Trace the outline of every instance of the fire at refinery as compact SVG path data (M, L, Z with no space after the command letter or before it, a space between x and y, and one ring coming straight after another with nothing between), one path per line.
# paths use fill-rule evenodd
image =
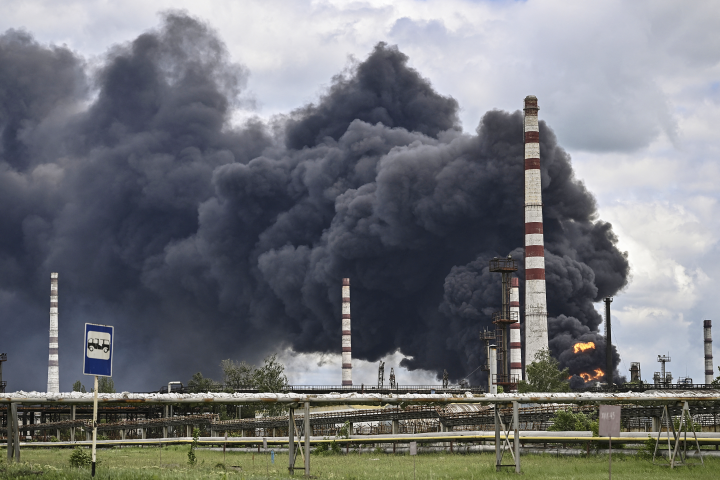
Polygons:
M594 375L590 373L580 373L579 376L583 378L583 379L586 383L590 381L597 380L599 380L603 378L605 374L600 368L598 368L594 370Z
M590 342L582 343L584 342L579 342L574 345L574 353L579 353L584 352L590 350L594 350L595 346L594 342Z

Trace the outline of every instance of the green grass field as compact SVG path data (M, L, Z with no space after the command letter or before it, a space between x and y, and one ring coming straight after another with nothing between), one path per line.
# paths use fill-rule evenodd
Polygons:
M274 465L269 462L269 454L227 452L224 459L222 451L196 449L197 465L191 468L187 463L188 446L173 446L164 448L115 448L98 450L99 464L96 479L186 479L235 478L240 479L287 478L287 454L276 454ZM423 454L413 457L405 455L351 453L347 455L311 455L311 474L316 479L476 479L492 477L512 477L516 474L512 468L500 473L495 473L493 454ZM608 477L608 457L603 455L584 457L553 456L549 455L526 455L521 458L523 477L535 479L604 479ZM0 465L0 478L67 479L90 479L90 470L69 467L70 449L24 449L21 456L23 464L6 465L4 455ZM681 467L674 470L632 457L619 454L613 456L613 479L714 479L720 477L720 458L705 458L705 466ZM304 472L299 469L294 477L301 478Z

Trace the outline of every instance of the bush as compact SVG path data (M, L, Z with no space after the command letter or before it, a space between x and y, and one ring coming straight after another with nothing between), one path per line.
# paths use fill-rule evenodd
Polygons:
M636 456L637 458L645 460L652 460L656 442L657 441L650 436L648 438L644 443L643 441L642 447L638 449Z
M70 467L78 468L87 467L91 465L92 461L91 455L84 449L77 447L73 449L69 459Z
M341 454L341 448L340 444L333 440L332 442L319 444L312 452L320 455L330 455Z
M341 428L340 427L339 434L340 438L342 438L349 439L351 434L350 423L349 421L346 421Z
M598 436L599 427L598 422L593 420L582 412L575 413L570 410L559 410L552 419L553 423L548 429L550 431L592 431L594 436Z
M197 447L200 433L200 431L197 427L193 431L193 441L190 446L188 453L188 464L191 466L195 466L197 462L197 459L194 451Z

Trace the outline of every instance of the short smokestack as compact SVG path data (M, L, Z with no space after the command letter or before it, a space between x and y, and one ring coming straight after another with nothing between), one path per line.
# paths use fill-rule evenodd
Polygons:
M538 102L536 97L531 95L524 98L524 159L525 181L525 294L525 333L526 365L533 362L539 350L548 349L548 335L545 270L540 159L539 127L538 118Z
M488 381L489 387L489 393L493 394L497 394L497 355L497 349L496 345L489 345L489 377Z
M518 322L510 324L510 368L511 382L516 383L523 379L522 374L522 369L520 323ZM510 297L510 318L519 320L520 316L519 293L519 280L514 276L511 280Z
M58 273L51 273L50 310L49 347L48 372L47 393L59 393L59 365L58 342Z
M342 291L342 385L352 385L352 366L351 343L351 325L350 302L350 278L343 278Z
M712 340L711 332L712 322L711 320L704 320L703 324L704 328L704 342L705 364L705 385L713 383L713 373Z

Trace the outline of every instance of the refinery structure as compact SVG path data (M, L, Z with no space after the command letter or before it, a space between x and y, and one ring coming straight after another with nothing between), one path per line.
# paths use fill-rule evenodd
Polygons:
M524 297L521 303L521 283L517 276L518 260L509 256L492 258L488 266L489 272L497 273L502 295L497 299L501 309L492 315L492 328L479 329L479 343L482 347L483 359L480 370L486 373L487 383L472 387L464 380L456 386L494 392L499 385L506 391L515 391L519 382L527 379L525 368L534 360L538 352L548 349L548 321L545 264L539 122L538 117L539 107L537 97L530 95L524 99L523 110L524 215ZM344 389L355 390L352 374L352 332L350 294L351 279L346 277L342 281L338 292L341 299L341 367L340 386ZM58 273L54 272L50 276L50 311L47 392L60 393L59 340ZM590 388L599 386L601 380L607 389L613 385L612 376L618 366L612 364L612 342L610 304L612 297L605 300L605 371L598 367L593 371L578 374ZM703 333L705 349L704 366L704 385L713 382L711 320L703 320ZM670 355L659 355L660 371L654 373L652 384L660 387L672 384L672 374L666 371L666 363L671 362ZM639 362L633 362L629 371L632 384L642 383ZM594 342L576 342L574 350L577 355L596 349ZM5 389L6 383L2 377L2 367L8 356L3 353L0 357L0 389ZM390 388L401 388L391 367ZM384 380L384 372L379 372L378 387L387 390ZM447 370L444 375L442 388L450 388ZM692 379L681 377L682 385L692 384Z

